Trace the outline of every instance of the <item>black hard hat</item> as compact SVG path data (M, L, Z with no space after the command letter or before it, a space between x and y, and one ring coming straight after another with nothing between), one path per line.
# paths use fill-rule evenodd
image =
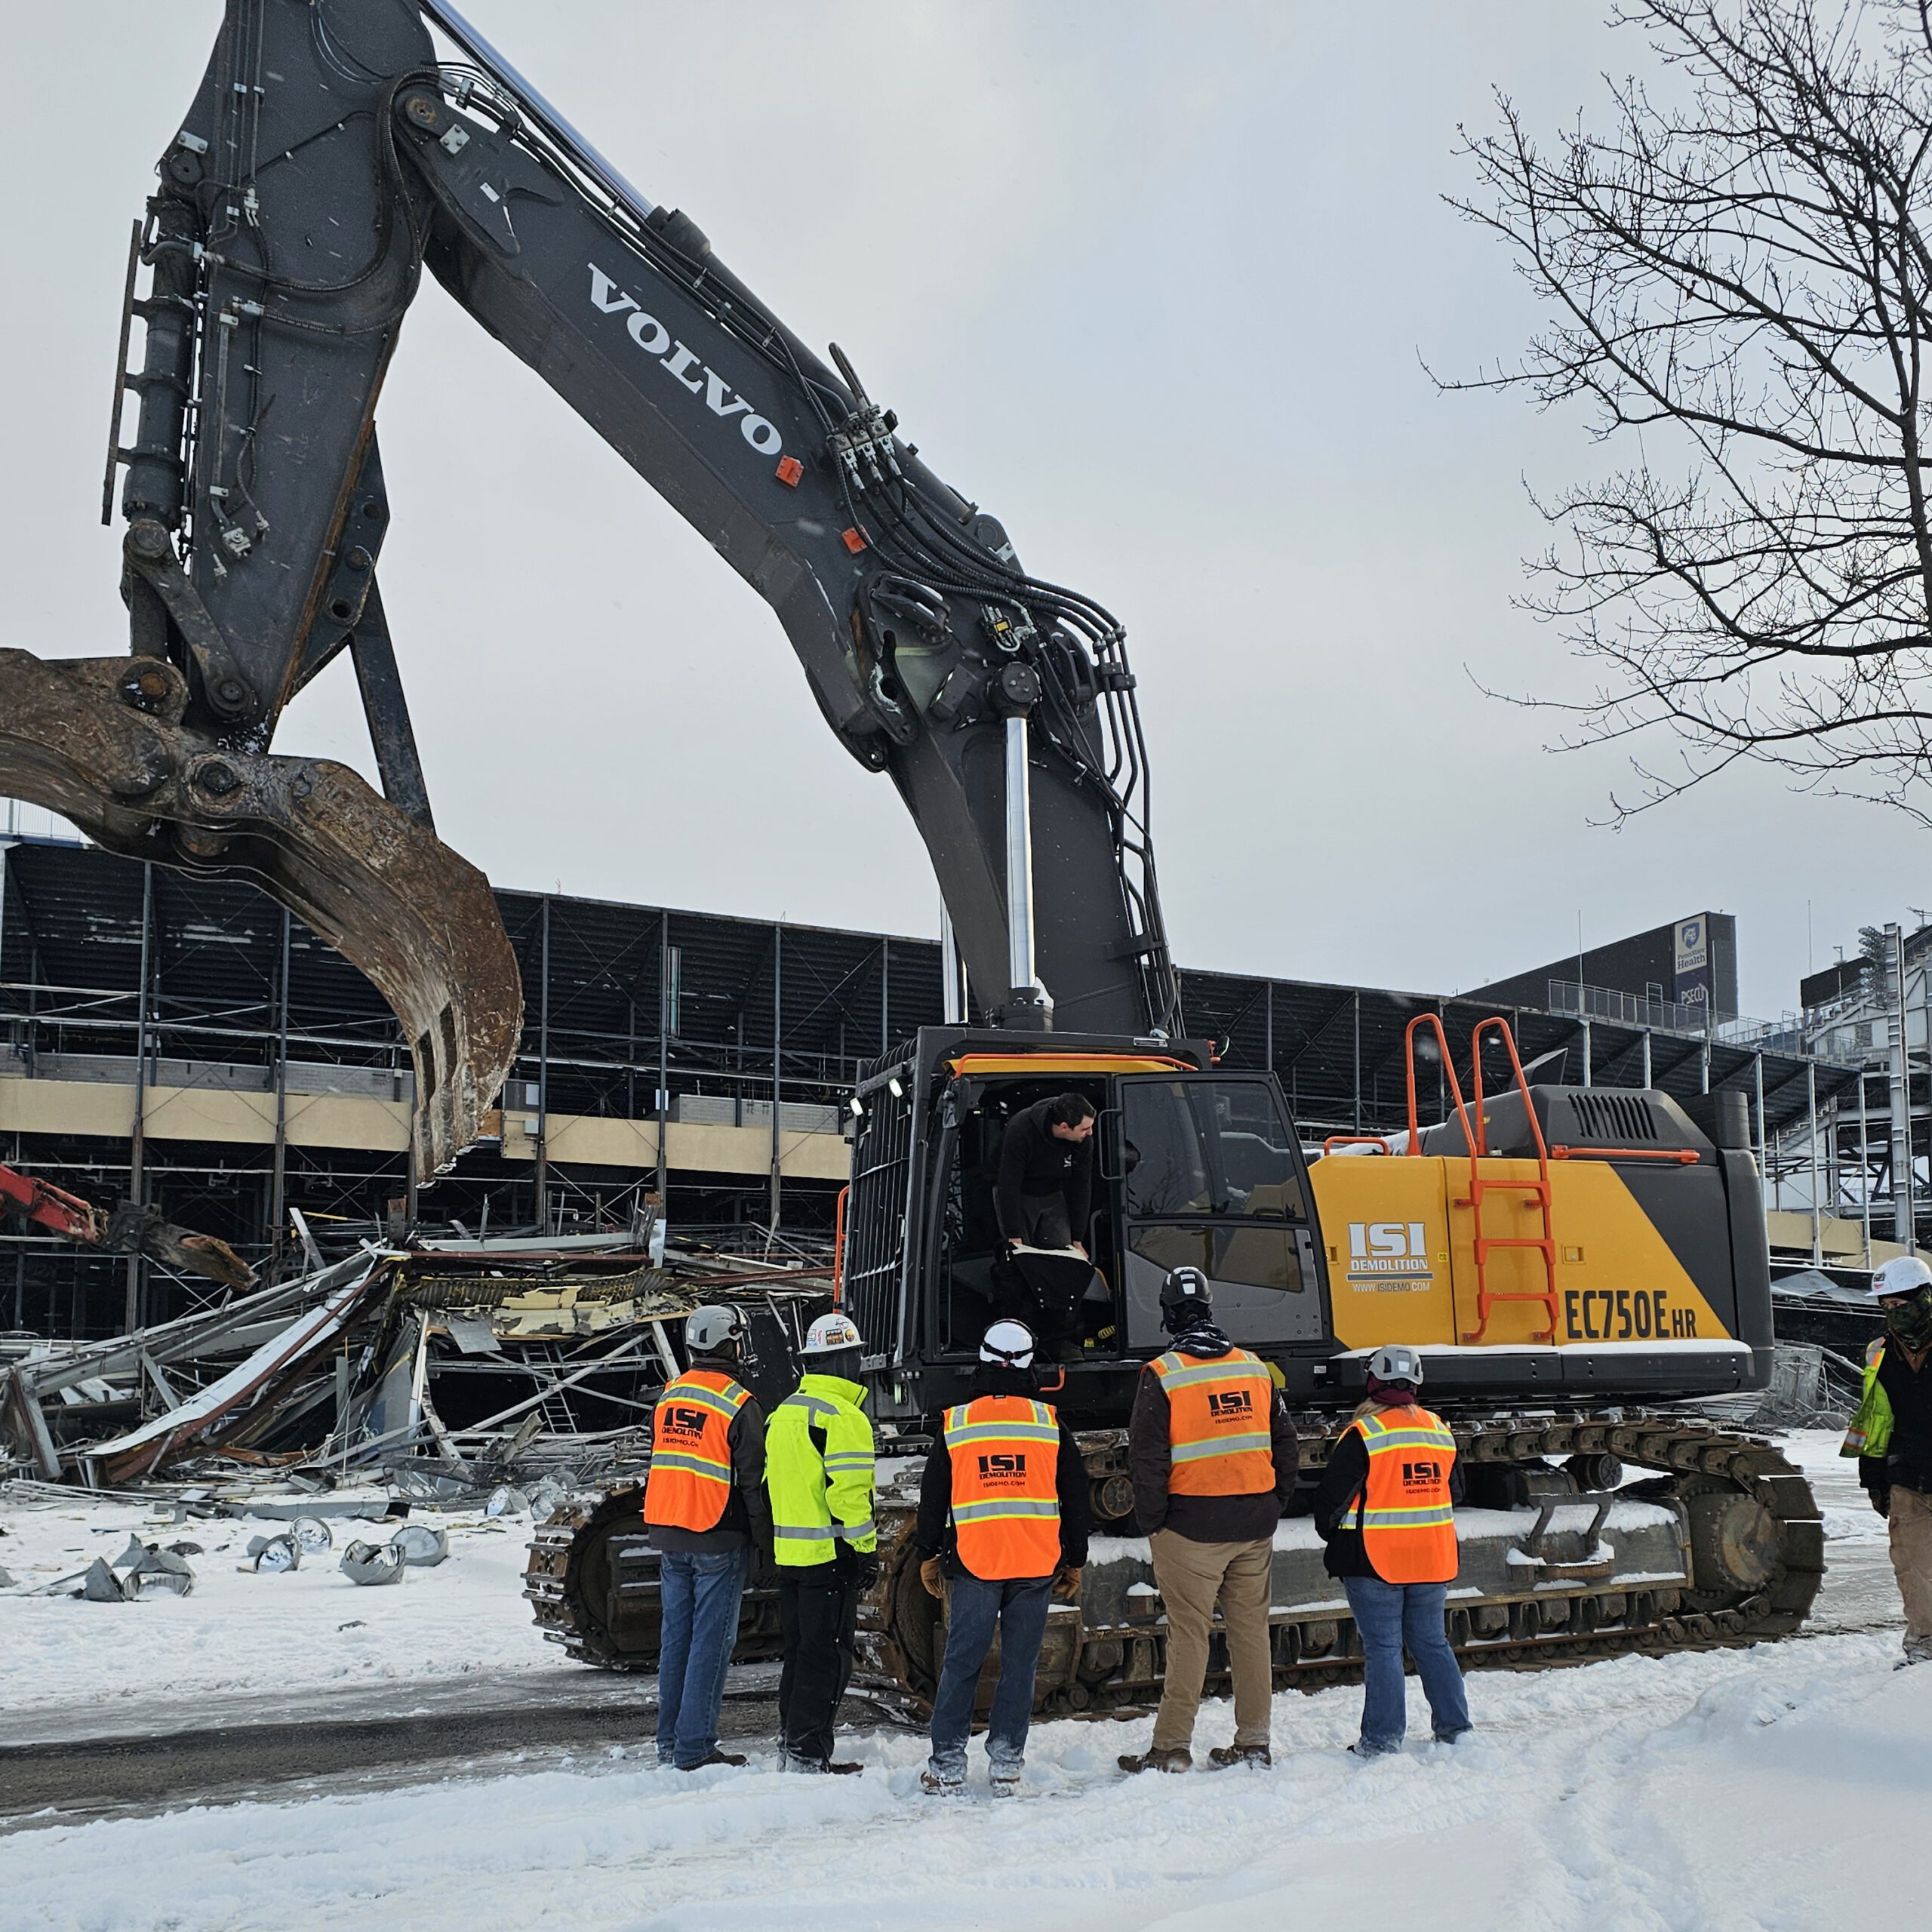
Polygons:
M1201 1269L1189 1266L1172 1269L1165 1278L1160 1294L1160 1303L1164 1313L1171 1315L1177 1312L1193 1312L1211 1308L1213 1297L1209 1280Z

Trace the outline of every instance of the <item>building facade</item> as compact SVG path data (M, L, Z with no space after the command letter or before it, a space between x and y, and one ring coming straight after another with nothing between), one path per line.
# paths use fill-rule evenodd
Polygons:
M432 1186L417 1186L408 1168L411 1063L394 1018L377 992L327 946L245 881L196 878L56 839L0 841L0 1160L98 1202L151 1201L171 1220L219 1236L271 1270L300 1260L303 1226L326 1250L418 1226L476 1232L623 1226L651 1195L681 1238L824 1245L848 1165L844 1104L863 1063L942 1017L940 950L937 941L506 890L497 895L525 980L522 1049L483 1140ZM1417 1013L1438 1012L1461 1053L1478 1019L1505 1011L1538 1078L1675 1092L1743 1090L1767 1161L1854 1075L1777 1048L1542 1004L1189 970L1182 975L1189 1029L1232 1068L1272 1068L1307 1138L1396 1129L1406 1121L1404 1029ZM60 1334L108 1333L182 1312L211 1291L147 1263L85 1251L0 1224L0 1327ZM1423 1109L1440 1118L1447 1090L1439 1068L1423 1078Z

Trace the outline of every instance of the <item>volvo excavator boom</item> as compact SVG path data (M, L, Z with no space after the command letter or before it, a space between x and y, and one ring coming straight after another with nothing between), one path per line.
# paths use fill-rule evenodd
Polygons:
M129 264L129 315L146 324L140 368L122 374L109 469L122 464L123 575L131 654L58 663L0 651L0 789L60 811L110 848L189 869L246 872L334 943L381 989L405 1025L416 1066L417 1171L426 1179L469 1140L516 1051L521 1010L516 969L485 880L436 838L378 580L389 511L375 426L380 392L426 266L460 305L585 417L774 608L830 728L854 758L891 777L927 844L980 1005L1003 1026L1134 1036L1179 1031L1178 998L1155 887L1143 747L1121 626L1094 600L1023 571L1003 527L931 472L835 347L829 368L721 263L694 222L641 195L443 0L230 0L204 82L165 151ZM270 752L278 718L294 695L344 652L357 673L385 795L339 765ZM122 389L139 394L136 435L122 446Z
M1801 1623L1823 1574L1823 1526L1803 1480L1770 1446L1641 1402L1764 1386L1772 1344L1759 1177L1742 1131L1655 1094L1530 1087L1500 1020L1476 1029L1465 1106L1447 1035L1426 1014L1411 1029L1407 1151L1309 1161L1272 1070L1225 1067L1183 1031L1155 881L1143 747L1121 625L1094 599L1027 572L1001 525L929 470L838 349L823 362L719 260L694 222L640 195L443 0L229 0L205 80L166 148L129 269L129 317L145 322L133 441L115 424L131 654L58 663L0 651L0 788L66 814L105 844L170 865L250 872L365 970L402 1017L417 1066L417 1172L426 1179L469 1140L518 1044L518 976L485 880L435 838L377 580L389 512L374 424L381 386L424 269L589 422L773 607L839 742L896 786L928 846L986 1026L931 1026L861 1074L838 1290L867 1341L873 1415L909 1451L968 1385L989 1310L1026 1306L1062 1362L1060 1409L1079 1425L1098 1518L1121 1537L1057 1629L1038 1681L1051 1709L1144 1703L1164 1670L1164 1628L1139 1548L1124 1427L1143 1363L1161 1350L1160 1282L1183 1264L1214 1282L1217 1317L1303 1405L1305 1466L1321 1462L1378 1343L1418 1346L1473 1473L1453 1634L1466 1656L1512 1666L1787 1635ZM565 1508L539 1532L527 1583L546 1631L592 1662L650 1668L657 1644L654 1557L630 1491ZM1080 1251L1012 1252L992 1208L1004 1134L1023 1109L1072 1088L1099 1112L1095 1198ZM1353 1669L1357 1652L1309 1525L1291 1515L1275 1534L1270 1635L1277 1681L1322 1683ZM861 1626L873 1687L918 1701L936 1677L940 1614L912 1560L909 1496L878 1503L885 1572ZM384 786L269 748L289 699L342 654L355 663ZM1423 1026L1456 1105L1438 1128L1416 1115L1414 1054ZM772 1642L768 1598L752 1593L740 1655ZM1512 1090L1484 1095L1484 1044L1507 1045Z

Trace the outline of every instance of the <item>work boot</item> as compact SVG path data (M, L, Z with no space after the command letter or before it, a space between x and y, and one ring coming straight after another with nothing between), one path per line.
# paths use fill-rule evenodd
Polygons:
M1190 1752L1183 1748L1162 1749L1151 1748L1147 1752L1139 1755L1124 1754L1117 1759L1120 1769L1131 1774L1150 1770L1173 1774L1189 1772L1193 1766Z
M992 1795L996 1798L1011 1798L1018 1796L1021 1789L1023 1774L1020 1770L1014 1768L995 1768L990 1773L990 1788Z
M679 1766L675 1768L688 1772L718 1765L743 1767L749 1761L744 1755L728 1752L715 1746L706 1757L691 1766Z
M1902 1654L1895 1664L1894 1669L1903 1670L1917 1664L1932 1663L1932 1638L1907 1637L1904 1641Z
M944 1777L928 1767L921 1770L920 1775L921 1789L924 1793L932 1795L952 1796L962 1795L965 1789L963 1778Z
M1212 1748L1208 1754L1211 1764L1219 1769L1241 1764L1258 1769L1272 1768L1272 1754L1269 1746L1263 1745L1236 1746Z
M866 1767L862 1762L853 1761L844 1761L826 1760L820 1768L828 1774L841 1776L861 1774Z

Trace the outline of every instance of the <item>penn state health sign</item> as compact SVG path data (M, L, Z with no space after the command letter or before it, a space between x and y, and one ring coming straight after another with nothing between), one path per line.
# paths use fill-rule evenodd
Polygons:
M1707 1021L1712 1004L1713 980L1709 915L1702 914L1676 921L1674 934L1674 974L1673 998L1677 1004L1696 1009Z

